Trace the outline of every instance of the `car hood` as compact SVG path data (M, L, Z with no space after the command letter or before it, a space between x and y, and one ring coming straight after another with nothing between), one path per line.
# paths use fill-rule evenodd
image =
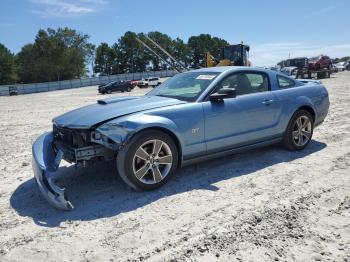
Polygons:
M139 97L132 96L128 97L118 97L101 100L98 100L96 104L89 105L69 112L55 118L53 121L57 126L79 129L88 129L116 118L130 114L147 110L174 105L186 103L186 102L171 98L152 96L143 96Z

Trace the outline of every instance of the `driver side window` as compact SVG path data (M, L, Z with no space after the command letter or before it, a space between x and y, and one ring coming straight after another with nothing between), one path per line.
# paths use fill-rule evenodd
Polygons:
M260 92L264 92L269 90L269 84L268 77L266 74L262 73L237 73L227 77L220 83L218 91L221 89L226 89L235 88L237 96L242 95Z

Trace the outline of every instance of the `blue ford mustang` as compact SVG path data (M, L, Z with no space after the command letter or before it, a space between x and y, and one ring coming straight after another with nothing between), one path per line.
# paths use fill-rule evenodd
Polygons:
M282 142L288 150L303 150L311 140L314 127L323 122L327 114L329 106L328 91L319 81L298 81L273 71L258 68L236 67L217 67L196 70L176 75L143 97L121 97L99 100L95 104L83 107L59 116L53 120L53 130L40 136L33 145L33 170L42 195L55 207L61 209L73 209L63 190L53 183L52 174L58 169L62 159L72 163L85 166L89 162L100 159L106 160L115 159L120 177L135 190L150 190L160 187L172 176L177 168L192 163L241 151L250 148Z

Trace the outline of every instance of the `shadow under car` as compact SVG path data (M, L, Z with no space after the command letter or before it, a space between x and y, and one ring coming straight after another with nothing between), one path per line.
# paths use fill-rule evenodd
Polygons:
M45 201L41 199L37 186L33 178L23 183L15 190L10 199L10 203L20 216L31 217L36 224L47 227L54 227L59 226L61 222L79 220L88 221L108 217L131 211L165 197L189 191L201 189L216 191L221 189L213 184L220 181L234 178L239 176L248 175L257 171L283 162L287 163L296 159L301 158L319 151L327 147L324 143L312 140L306 149L300 151L292 152L285 150L277 145L253 150L224 157L180 169L163 187L154 191L138 192L131 189L119 178L114 162L97 164L91 168L77 169L73 166L60 168L57 174L57 185L68 187L65 191L76 208L68 212L54 209Z

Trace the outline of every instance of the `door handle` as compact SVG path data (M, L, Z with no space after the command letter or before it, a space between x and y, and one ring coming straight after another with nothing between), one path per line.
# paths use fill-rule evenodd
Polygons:
M270 99L266 99L261 103L267 106L273 103L274 101Z

